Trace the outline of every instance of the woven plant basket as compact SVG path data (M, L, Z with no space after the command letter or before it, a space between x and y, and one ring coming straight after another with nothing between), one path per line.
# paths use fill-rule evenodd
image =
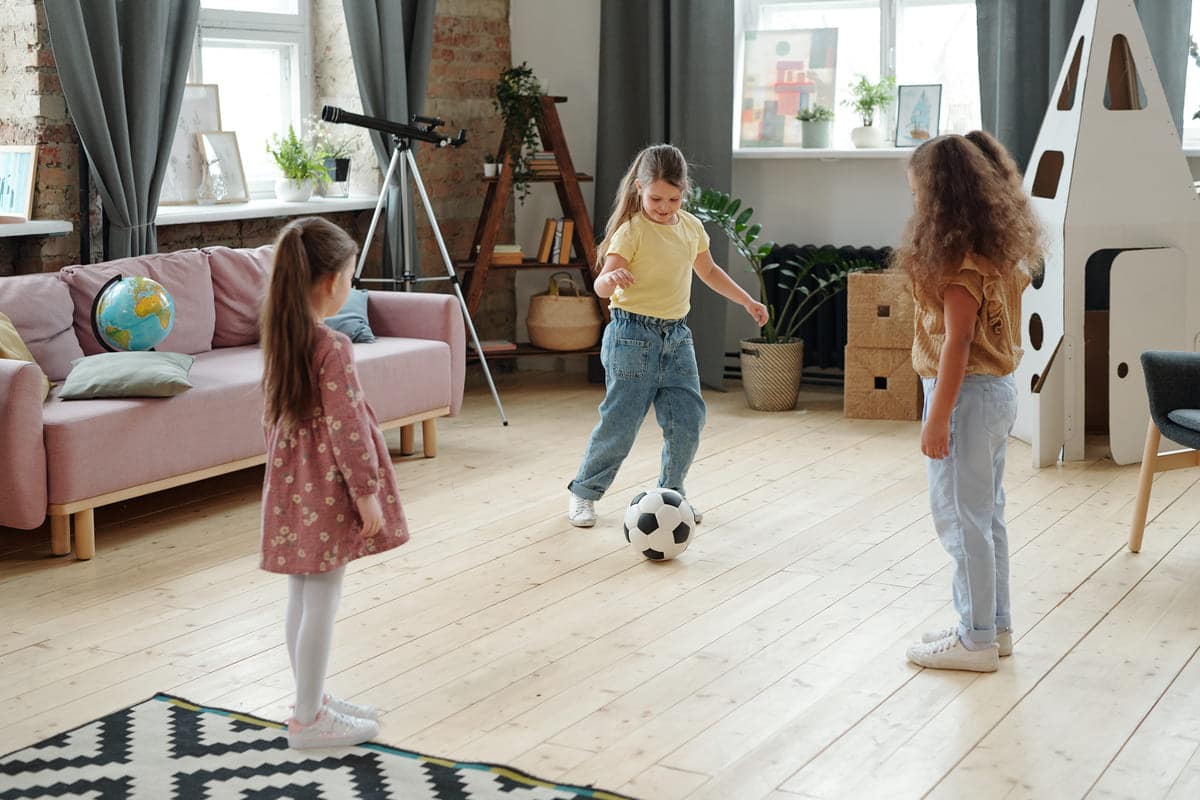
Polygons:
M743 388L750 408L762 411L788 411L794 408L798 398L803 360L803 340L793 340L785 343L769 344L762 338L741 340L740 359Z
M550 276L547 292L531 297L527 317L527 328L531 343L540 348L556 351L573 351L589 349L597 344L602 334L603 319L595 297L580 290L570 273L560 272ZM564 279L570 287L559 286L559 279Z

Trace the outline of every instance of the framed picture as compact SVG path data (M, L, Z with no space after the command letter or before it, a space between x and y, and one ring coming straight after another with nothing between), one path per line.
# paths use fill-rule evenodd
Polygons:
M244 202L250 200L239 149L236 133L228 132L209 131L197 134L198 146L203 158L202 173L203 180L203 164L207 165L210 183L212 202L220 203Z
M23 222L32 219L33 199L37 162L37 145L0 145L0 222Z
M741 108L739 123L740 147L801 146L801 124L795 115L801 110L816 105L834 108L838 28L746 31L744 43Z
M214 84L186 84L178 120L159 198L160 205L190 204L195 202L197 190L202 178L202 155L196 134L203 132L220 131L221 125L218 87Z
M928 84L926 85L902 85L898 87L897 104L897 126L895 143L896 147L915 147L927 140L939 135L941 84Z

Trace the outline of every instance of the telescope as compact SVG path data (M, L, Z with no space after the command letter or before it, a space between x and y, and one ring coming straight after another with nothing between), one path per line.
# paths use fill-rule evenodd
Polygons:
M321 113L321 119L327 122L351 124L370 129L404 139L417 140L431 143L439 147L459 147L466 142L466 129L460 129L456 137L451 138L436 132L436 128L445 124L442 119L412 114L410 123L400 123L375 117L348 112L341 108L325 105Z

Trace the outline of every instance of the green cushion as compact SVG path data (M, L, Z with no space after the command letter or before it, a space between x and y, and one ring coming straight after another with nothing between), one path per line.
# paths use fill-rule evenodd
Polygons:
M133 351L97 354L74 360L71 370L63 384L60 396L63 400L101 398L142 397L169 397L180 393L192 387L188 379L190 369L195 359L190 355L168 352Z

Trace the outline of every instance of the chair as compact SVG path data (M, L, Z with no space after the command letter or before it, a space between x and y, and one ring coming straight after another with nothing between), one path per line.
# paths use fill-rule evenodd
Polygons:
M1200 356L1200 352L1146 351L1141 356L1151 416L1148 428L1129 540L1129 548L1133 553L1140 552L1154 473L1200 465ZM1160 454L1158 450L1163 437L1191 448Z

